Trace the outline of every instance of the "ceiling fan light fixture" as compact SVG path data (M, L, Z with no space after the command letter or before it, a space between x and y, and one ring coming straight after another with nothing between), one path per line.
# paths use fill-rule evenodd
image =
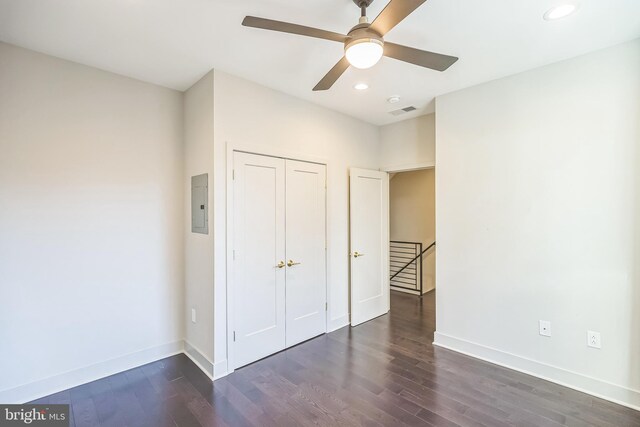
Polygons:
M422 67L442 72L446 70L457 61L457 57L422 50L392 43L385 43L383 38L391 30L420 7L427 0L389 0L386 6L370 24L367 18L367 9L374 0L353 0L360 10L360 15L359 23L353 27L345 34L305 26L287 22L252 16L245 16L242 22L242 26L316 38L344 44L344 54L339 60L321 79L312 91L325 91L331 88L342 75L351 67L362 69L372 68L384 56ZM581 1L579 0L553 0L557 1Z
M380 40L372 38L361 38L348 43L345 49L345 55L349 63L354 67L360 69L367 69L373 67L383 57L383 42Z

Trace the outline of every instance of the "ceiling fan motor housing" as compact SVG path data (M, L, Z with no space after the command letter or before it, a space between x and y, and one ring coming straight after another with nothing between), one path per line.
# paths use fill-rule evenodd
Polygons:
M370 24L366 15L366 9L372 4L373 0L352 0L361 9L362 13L358 24L352 28L347 34L348 38L344 44L345 52L352 46L356 44L371 42L383 46L384 42L383 37L376 32L370 29Z
M348 34L348 39L344 42L345 51L350 47L356 44L368 42L379 44L380 46L384 46L384 42L383 37L374 31L369 28L370 24L366 23L362 23L357 25L350 30Z

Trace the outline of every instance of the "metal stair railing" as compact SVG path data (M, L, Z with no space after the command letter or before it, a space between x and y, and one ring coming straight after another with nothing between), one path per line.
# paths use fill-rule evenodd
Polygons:
M423 288L423 278L422 269L423 255L430 249L436 245L435 241L424 249L421 242L390 241L390 285L392 289L400 290L422 296Z

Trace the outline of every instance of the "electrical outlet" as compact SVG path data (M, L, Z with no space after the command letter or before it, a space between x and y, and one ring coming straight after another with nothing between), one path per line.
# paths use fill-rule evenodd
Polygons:
M195 308L192 308L191 311L191 319L192 323L196 323L196 312Z
M542 337L543 336L551 337L551 322L549 321L540 320L539 323L539 333Z
M588 338L587 345L590 347L600 349L601 347L601 334L598 332L592 331L588 331L587 334L587 340Z

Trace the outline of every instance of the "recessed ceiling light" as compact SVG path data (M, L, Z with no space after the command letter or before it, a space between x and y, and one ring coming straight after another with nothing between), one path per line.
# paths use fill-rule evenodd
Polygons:
M548 10L544 15L544 19L549 21L556 20L567 17L573 13L577 10L577 5L569 3L565 4L558 5Z
M368 89L369 88L368 84L364 83L356 83L358 84L354 85L354 89L355 89L359 91L363 91Z
M396 103L400 101L400 97L398 96L393 96L387 99L388 104L389 103L392 104Z

